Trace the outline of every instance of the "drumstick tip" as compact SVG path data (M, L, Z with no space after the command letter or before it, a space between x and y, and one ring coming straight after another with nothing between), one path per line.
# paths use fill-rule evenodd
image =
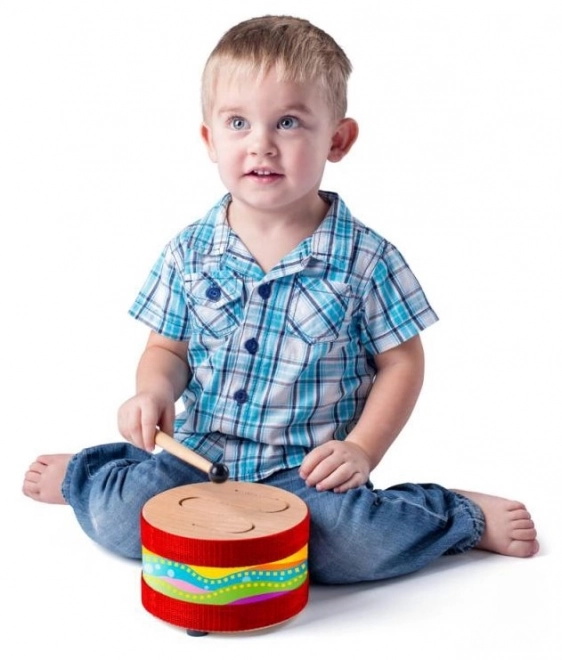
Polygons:
M211 482L216 483L222 483L226 481L229 476L229 472L228 468L225 464L221 463L213 463L209 471L209 478Z

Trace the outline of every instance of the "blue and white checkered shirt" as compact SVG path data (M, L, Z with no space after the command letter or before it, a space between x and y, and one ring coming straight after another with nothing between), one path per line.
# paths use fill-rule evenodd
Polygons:
M372 357L407 340L438 320L415 277L395 247L354 218L336 193L320 193L332 206L319 228L265 275L225 219L230 198L228 194L202 219L187 227L164 248L129 313L169 339L188 341L188 361L193 375L182 397L185 409L176 419L175 437L212 461L225 461L233 479L257 481L279 470L299 466L307 452L328 440L345 439L359 418L376 373Z

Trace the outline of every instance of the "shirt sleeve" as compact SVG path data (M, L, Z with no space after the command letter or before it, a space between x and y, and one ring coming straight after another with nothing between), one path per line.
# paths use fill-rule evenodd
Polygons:
M438 317L430 305L418 281L400 252L391 244L386 241L382 253L376 262L363 296L363 311L362 340L367 350L373 354L384 352L410 339L437 321Z
M188 311L184 295L183 278L176 265L171 248L169 245L162 253L154 265L129 311L130 315L143 322L154 331L171 339L182 341L187 339Z

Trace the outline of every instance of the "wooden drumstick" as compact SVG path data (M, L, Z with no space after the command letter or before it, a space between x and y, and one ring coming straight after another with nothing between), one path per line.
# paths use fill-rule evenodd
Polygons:
M224 483L228 478L229 474L228 467L222 463L212 463L195 452L161 431L157 431L155 438L155 442L158 446L191 465L207 473L210 481L216 483Z

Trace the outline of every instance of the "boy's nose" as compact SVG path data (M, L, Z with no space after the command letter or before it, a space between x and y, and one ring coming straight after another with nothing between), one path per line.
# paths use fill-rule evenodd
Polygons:
M248 146L250 154L261 156L273 156L277 154L277 149L273 137L269 131L263 130L252 131L252 135Z

